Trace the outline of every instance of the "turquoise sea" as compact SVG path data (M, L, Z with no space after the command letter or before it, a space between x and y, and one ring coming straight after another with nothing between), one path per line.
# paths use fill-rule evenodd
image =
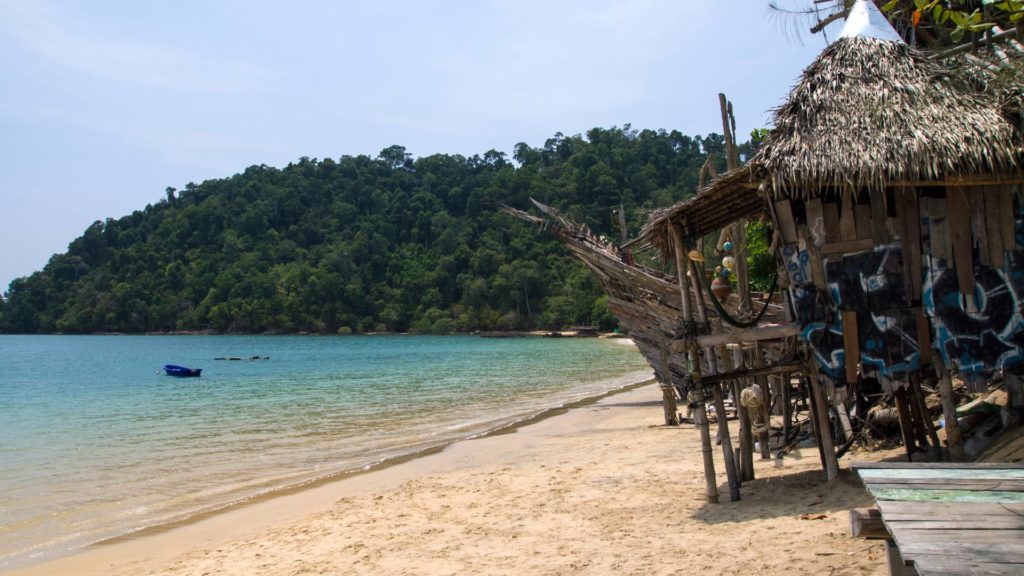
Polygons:
M350 472L492 431L561 406L649 378L652 372L636 349L620 340L515 338L487 339L470 336L0 336L0 569L35 561L150 527L176 522L256 497ZM160 372L166 362L202 368L202 378L173 378ZM246 360L213 360L219 357L242 357Z

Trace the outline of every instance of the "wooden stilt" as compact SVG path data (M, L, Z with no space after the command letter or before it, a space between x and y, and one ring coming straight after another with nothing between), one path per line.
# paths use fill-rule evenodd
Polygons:
M901 432L905 446L908 461L912 461L912 455L916 448L915 438L910 405L908 398L909 394L908 390L904 387L895 389L893 394L895 401L898 414Z
M725 408L721 388L717 383L712 387L716 411L719 415L718 420L718 426L722 433L722 449L724 457L730 494L730 501L740 501L740 481L733 458L733 451L728 426L728 420L725 416Z
M762 391L764 400L760 408L761 421L764 427L758 435L758 441L760 445L760 453L761 459L770 459L769 432L769 428L770 420L769 407L771 399L770 387L766 376L755 377L755 382L759 385ZM753 366L757 368L764 366L764 355L759 343L755 343L754 350Z
M701 444L706 484L706 497L708 502L717 503L719 499L713 459L709 426L706 408L706 399L701 381L700 360L694 339L688 349L689 368L693 381L693 392L696 405L695 416L701 436ZM693 316L686 276L688 258L685 251L681 230L676 222L670 220L676 264L677 281L681 296L682 322L686 327L692 324Z
M827 480L832 480L838 476L839 467L831 432L830 420L828 416L827 402L823 392L817 366L812 358L806 363L810 366L811 376L808 394L813 398L814 418L819 423L820 443L823 454L824 466Z
M944 424L950 461L963 462L965 458L960 428L956 416L956 407L953 397L952 385L949 373L946 369L941 354L937 353L933 355L935 368L938 378L943 410Z
M922 432L926 435L930 445L933 458L934 461L940 461L942 453L940 444L933 421L926 405L923 393L921 389L919 375L915 374L911 376L910 382L912 402L912 406L916 407L914 414L915 419L919 424Z
M666 426L673 426L678 425L678 407L676 401L676 392L671 377L671 371L668 350L663 346L660 351L660 359L661 369L664 376L663 381L659 384L663 395L663 407Z
M822 467L826 472L826 480L828 480L828 467L826 455L823 445L821 423L817 414L817 404L815 395L812 392L812 384L809 378L805 380L807 388L806 393L806 398L809 405L808 410L809 415L812 425L812 429L816 442Z
M781 400L783 407L783 436L782 447L787 446L790 440L792 417L792 376L789 372L782 375Z

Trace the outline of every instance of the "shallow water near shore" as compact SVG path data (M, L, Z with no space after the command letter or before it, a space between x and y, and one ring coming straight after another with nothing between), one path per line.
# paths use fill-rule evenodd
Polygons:
M243 501L493 431L559 406L626 386L651 375L648 366L636 349L615 340L404 336L342 337L294 336L0 336L0 569L28 563L150 527L181 521ZM204 369L202 378L172 378L159 371L165 362ZM213 360L219 357L241 357L245 360Z

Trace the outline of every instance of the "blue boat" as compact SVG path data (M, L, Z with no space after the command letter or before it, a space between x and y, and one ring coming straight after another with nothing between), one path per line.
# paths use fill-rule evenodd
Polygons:
M181 366L168 364L163 367L167 375L179 377L199 377L201 374L202 368L189 368Z

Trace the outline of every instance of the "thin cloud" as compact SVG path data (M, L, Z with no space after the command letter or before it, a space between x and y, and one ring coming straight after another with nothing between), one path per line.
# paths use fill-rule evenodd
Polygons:
M266 84L267 74L262 69L243 62L210 60L177 46L162 45L150 39L141 40L108 33L78 14L72 15L48 2L0 1L0 11L4 16L0 21L0 33L39 59L93 78L149 88L209 92L243 92Z

